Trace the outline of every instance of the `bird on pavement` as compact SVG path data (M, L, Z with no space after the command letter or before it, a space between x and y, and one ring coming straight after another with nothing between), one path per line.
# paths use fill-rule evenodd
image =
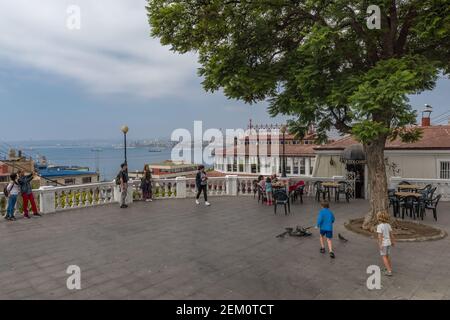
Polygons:
M349 240L345 238L339 233L338 234L338 238L343 241L346 242Z

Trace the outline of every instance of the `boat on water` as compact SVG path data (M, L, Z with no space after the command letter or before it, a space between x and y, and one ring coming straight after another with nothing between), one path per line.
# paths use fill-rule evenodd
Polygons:
M152 152L162 152L162 149L158 148L151 148L147 151Z

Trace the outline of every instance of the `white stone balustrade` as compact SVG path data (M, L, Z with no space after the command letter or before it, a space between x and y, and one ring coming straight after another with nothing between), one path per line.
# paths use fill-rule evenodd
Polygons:
M114 181L110 182L58 187L43 187L33 192L41 213L51 213L73 209L117 203L120 199L120 192ZM222 177L212 177L208 179L208 195L212 197L217 196L251 196L254 192L253 181L258 178L254 176L247 177L232 175ZM193 198L196 194L195 178L178 177L174 179L152 179L153 198L156 199ZM391 177L389 182L390 188L395 188L401 181L405 181L422 186L429 184L437 187L436 194L442 194L442 201L450 201L450 180L438 179L421 179L398 177ZM314 182L319 181L341 181L343 177L328 178L324 177L290 177L279 179L291 185L303 179L305 186L305 195L314 196ZM128 192L127 202L130 203L142 197L139 180L130 181ZM0 192L0 214L6 214L7 198Z

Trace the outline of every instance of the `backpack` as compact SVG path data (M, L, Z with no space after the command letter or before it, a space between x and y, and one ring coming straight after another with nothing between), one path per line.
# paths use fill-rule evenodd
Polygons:
M15 183L14 182L10 190L8 190L9 183L4 187L3 192L5 197L9 197L11 191L14 186Z
M116 177L115 181L116 185L121 185L122 174L122 170L121 172L120 170Z

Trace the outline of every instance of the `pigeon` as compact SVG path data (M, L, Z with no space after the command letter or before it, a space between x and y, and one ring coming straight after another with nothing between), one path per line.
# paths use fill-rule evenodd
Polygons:
M345 242L346 242L349 240L345 238L339 233L338 236L339 239Z

